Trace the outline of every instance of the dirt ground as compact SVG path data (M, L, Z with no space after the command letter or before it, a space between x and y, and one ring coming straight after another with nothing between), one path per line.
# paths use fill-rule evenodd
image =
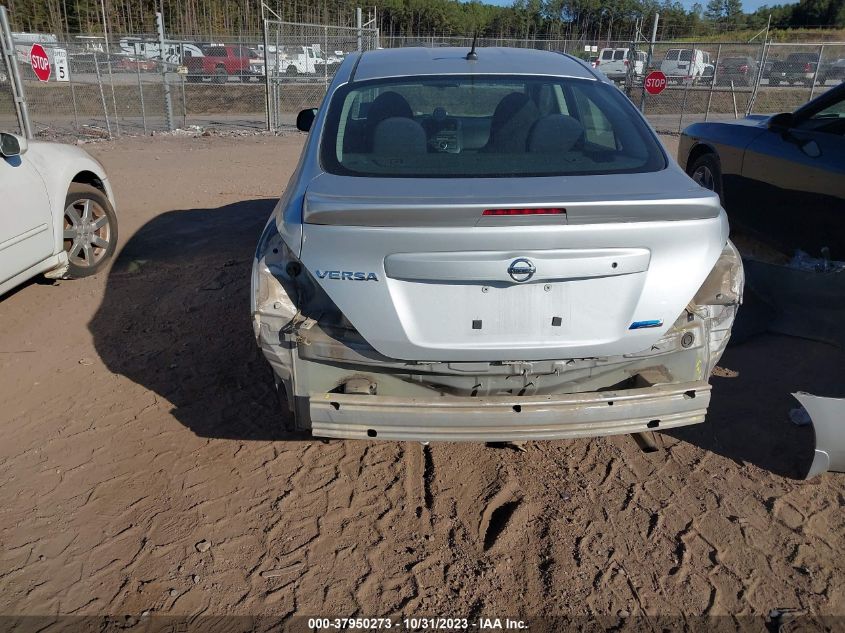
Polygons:
M813 448L812 429L793 425L787 417L795 390L845 397L845 355L831 346L767 334L730 348L722 362L727 377L715 377L712 406L706 424L660 434L664 449L647 455L629 437L530 443L522 451L478 444L432 444L291 439L283 434L268 365L256 349L248 314L249 272L256 239L298 159L302 138L288 137L191 138L163 137L126 139L85 146L106 165L118 199L121 251L110 271L80 281L31 282L0 299L0 614L232 614L540 616L559 614L740 614L761 616L776 607L800 608L817 615L845 615L845 476L833 473L802 482Z

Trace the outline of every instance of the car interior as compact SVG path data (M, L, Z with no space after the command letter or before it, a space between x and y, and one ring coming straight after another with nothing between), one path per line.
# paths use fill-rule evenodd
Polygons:
M800 117L796 122L795 128L808 131L821 132L838 136L845 136L845 91L840 91L839 98L829 103L824 107L803 117Z
M454 176L461 175L520 175L554 173L657 170L666 164L655 138L639 120L632 121L630 105L618 89L600 82L554 78L520 79L452 79L434 78L409 82L383 82L341 91L333 100L327 122L328 151L323 156L340 171L363 172Z

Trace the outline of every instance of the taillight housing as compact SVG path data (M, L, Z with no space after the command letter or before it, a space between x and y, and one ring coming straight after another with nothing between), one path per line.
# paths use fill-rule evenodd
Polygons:
M562 208L499 208L495 209L484 209L482 216L515 216L538 215L557 215L566 214L566 209Z
M742 73L747 73L749 68L748 65L742 65L739 67L739 71Z
M809 73L813 72L813 68L811 63L810 62L806 62L804 66L804 71L805 73Z

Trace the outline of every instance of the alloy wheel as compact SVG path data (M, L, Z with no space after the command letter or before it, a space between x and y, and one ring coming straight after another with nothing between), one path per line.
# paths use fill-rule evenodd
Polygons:
M75 201L64 210L64 228L63 232L64 246L70 262L80 267L87 268L95 266L107 253L112 234L111 227L108 216L105 211L96 201L86 198L82 198Z
M715 179L713 174L709 167L705 165L702 165L695 169L692 175L692 179L700 186L715 192Z

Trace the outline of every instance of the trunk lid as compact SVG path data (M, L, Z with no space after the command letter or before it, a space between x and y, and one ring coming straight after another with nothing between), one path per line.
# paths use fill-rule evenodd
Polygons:
M359 178L321 174L310 183L304 199L301 261L362 336L381 354L397 359L421 361L516 361L610 356L640 351L662 336L696 292L718 258L727 237L727 223L716 196L694 185L682 172L671 168L658 173L550 178L450 179ZM565 209L565 213L545 215L483 215L486 209L552 208Z

